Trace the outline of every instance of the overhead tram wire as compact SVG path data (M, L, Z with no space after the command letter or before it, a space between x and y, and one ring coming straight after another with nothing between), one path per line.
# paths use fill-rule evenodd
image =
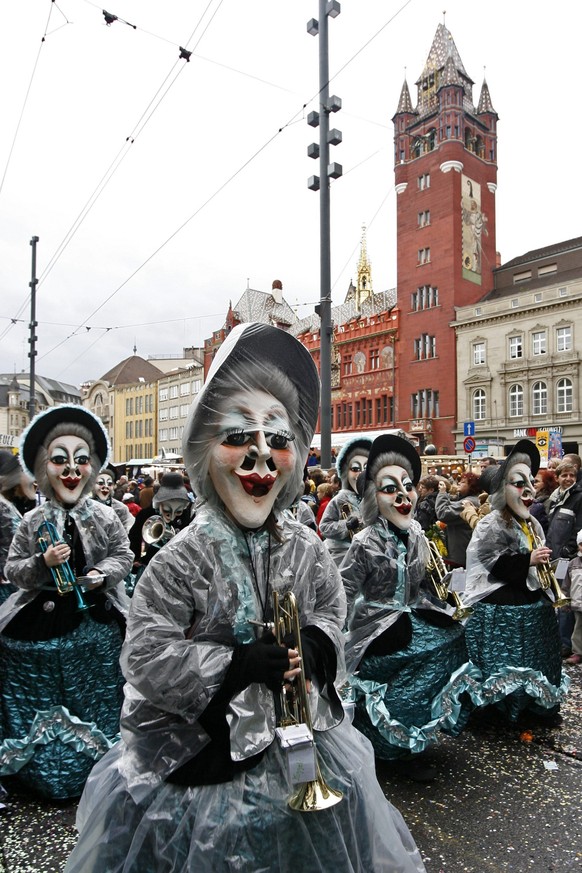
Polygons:
M281 127L217 189L159 246L86 318L72 334L56 346L52 351L59 347L78 333L94 315L98 312L114 297L161 251L212 201L283 132L287 128L296 121L299 113L303 113L306 107L319 93L320 88L316 93ZM330 82L334 79L354 61L359 55L413 0L407 0L376 33L356 52L330 78ZM51 353L47 352L43 357Z

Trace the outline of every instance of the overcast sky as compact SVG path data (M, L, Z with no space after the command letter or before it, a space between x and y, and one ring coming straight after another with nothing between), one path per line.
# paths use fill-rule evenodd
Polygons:
M317 108L319 39L306 33L307 20L318 17L318 0L105 0L107 11L119 19L107 27L101 5L85 0L20 0L2 4L0 39L0 372L27 371L31 238L38 235L37 264L38 373L74 384L98 377L136 349L141 356L177 353L185 346L198 345L222 324L230 300L234 304L247 286L269 292L273 279L281 279L287 301L304 315L319 298L319 195L307 190L307 179L319 169L305 151L319 133L305 123L308 112ZM503 262L535 248L582 235L577 199L580 193L579 157L581 137L579 66L582 2L572 0L551 5L539 0L447 0L343 0L341 15L329 22L331 93L341 96L344 108L330 119L343 133L343 143L331 151L345 173L332 187L332 301L340 304L356 271L362 227L365 223L375 292L396 286L396 212L393 167L393 117L405 75L415 104L417 82L443 13L478 98L484 73L499 120L497 215L497 247ZM189 63L179 59L180 47L193 51Z

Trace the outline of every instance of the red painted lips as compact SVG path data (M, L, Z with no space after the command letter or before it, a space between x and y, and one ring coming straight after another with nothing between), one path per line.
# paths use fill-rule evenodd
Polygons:
M66 477L61 480L63 484L67 489L72 491L76 489L81 481L81 477Z
M242 486L247 494L253 497L262 497L269 493L277 478L269 475L262 477L255 473L244 476L237 473Z

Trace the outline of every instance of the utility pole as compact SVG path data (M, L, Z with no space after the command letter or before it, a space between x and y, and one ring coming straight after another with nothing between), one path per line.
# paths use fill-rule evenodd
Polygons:
M308 188L320 192L320 302L315 308L320 317L320 369L321 391L320 425L321 433L321 465L323 469L331 467L331 342L333 331L331 316L330 220L330 178L339 178L342 174L341 164L329 161L329 146L342 143L342 131L329 129L329 114L341 110L341 98L329 95L328 17L335 18L340 14L341 8L338 0L319 0L319 20L311 19L307 25L307 31L312 35L319 35L319 92L320 112L310 112L307 121L310 126L319 128L319 144L313 143L308 146L308 157L319 158L319 176L311 176L308 182Z
M36 315L36 289L38 282L36 275L36 245L40 239L36 236L33 236L30 242L32 250L31 280L29 284L31 291L31 311L29 329L30 327L30 336L28 341L30 345L30 349L28 355L30 360L29 375L29 400L28 409L29 421L35 416L35 358L37 354L36 347L36 341L38 338L35 332L37 326Z

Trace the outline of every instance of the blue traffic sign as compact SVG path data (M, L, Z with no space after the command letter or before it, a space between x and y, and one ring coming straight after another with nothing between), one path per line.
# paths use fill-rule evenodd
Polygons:
M475 425L474 421L469 421L464 423L464 437L471 437L475 435Z

